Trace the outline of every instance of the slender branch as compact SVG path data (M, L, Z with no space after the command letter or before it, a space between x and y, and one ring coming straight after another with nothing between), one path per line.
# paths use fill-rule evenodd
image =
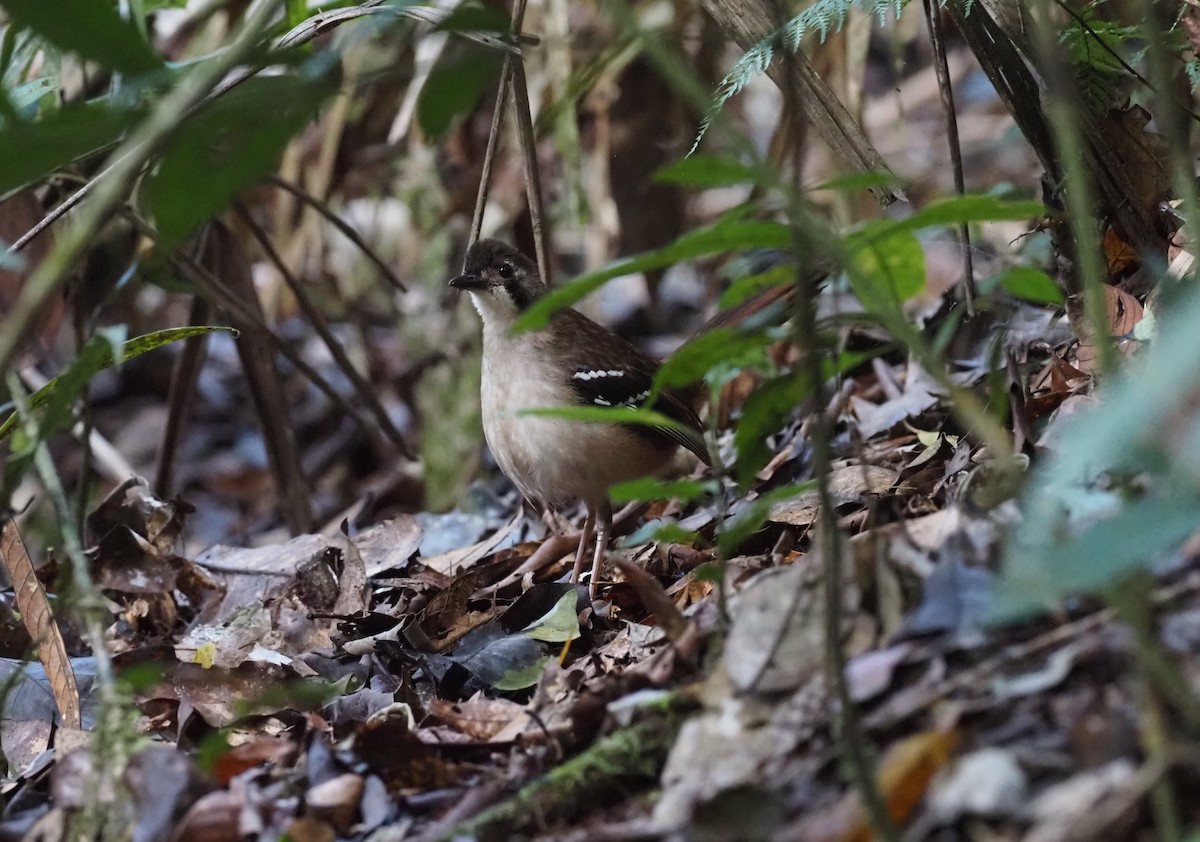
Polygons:
M261 227L255 223L245 205L237 201L234 208L268 258L280 273L313 327L329 351L334 361L350 381L360 398L375 417L376 422L400 453L411 460L416 458L404 436L395 426L372 387L352 363L341 344L333 335L324 317L280 256Z
M947 58L939 6L934 5L934 0L924 0L924 8L933 50L933 64L938 82L941 103L946 121L947 135L956 193L960 196L965 196L965 182L961 147L951 80ZM968 317L976 315L974 271L969 225L964 222L959 227L959 236L964 268L963 293Z
M407 293L407 288L386 263L365 241L358 232L323 202L296 184L280 177L276 173L267 177L271 183L296 197L308 205L333 225L363 253L376 267L387 281L396 289Z

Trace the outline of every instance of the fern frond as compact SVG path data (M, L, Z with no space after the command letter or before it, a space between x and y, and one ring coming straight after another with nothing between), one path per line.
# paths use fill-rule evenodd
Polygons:
M1185 70L1191 87L1193 91L1200 87L1200 58L1193 58L1186 61L1185 66Z
M794 54L799 51L804 36L815 31L823 43L831 33L841 30L852 7L857 6L878 17L882 23L890 10L899 17L904 0L818 0L773 33L752 46L734 65L719 85L712 106L702 122L695 140L687 155L695 152L716 115L730 99L742 91L754 77L764 72L775 57L778 47Z

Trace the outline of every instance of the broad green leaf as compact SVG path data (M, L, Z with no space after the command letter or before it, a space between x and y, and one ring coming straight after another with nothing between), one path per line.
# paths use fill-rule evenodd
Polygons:
M440 62L434 67L421 91L417 106L417 118L422 131L427 137L438 138L448 129L455 118L471 109L481 96L494 82L498 75L503 58L501 54L472 44L464 47L464 51L457 59Z
M666 165L654 174L655 181L695 187L715 187L745 184L759 184L768 183L778 178L776 171L763 166L744 163L728 156L692 156Z
M1053 609L1068 595L1089 591L1098 591L1115 584L1134 571L1148 567L1178 546L1200 526L1200 495L1193 493L1158 497L1128 505L1117 515L1103 519L1080 534L1059 542L1022 540L1019 529L1000 576L993 620L1017 619L1033 611Z
M154 216L161 239L168 246L178 243L198 225L222 209L239 192L253 185L269 170L276 165L287 142L314 117L324 100L335 92L336 86L331 79L312 79L291 75L253 77L212 103L184 124L170 143L157 170L145 188L146 204Z
M84 385L97 373L113 365L116 358L123 362L170 343L219 331L238 335L232 328L212 326L191 326L163 330L140 336L130 340L124 340L123 330L109 329L92 338L84 347L68 369L30 396L29 403L30 409L46 408L45 417L41 424L43 437L70 423L71 419L68 410L77 398ZM13 412L0 426L0 442L11 434L18 420Z
M852 270L849 275L851 285L858 299L868 311L882 319L887 326L904 320L902 303L921 292L926 284L924 252L919 241L909 230L894 231L885 238L871 238L851 256ZM878 227L888 228L890 223L878 223Z
M612 502L619 504L636 501L645 501L670 499L688 502L717 492L719 487L715 480L683 480L665 481L650 477L639 479L619 484L610 488L609 495Z
M1009 293L1024 300L1040 304L1061 305L1065 300L1062 292L1050 277L1043 271L1029 267L1008 267L999 274L997 280Z
M133 75L161 69L163 65L132 21L123 19L112 2L103 0L0 0L0 5L7 11L11 24L32 29L55 46L110 69Z
M518 664L490 683L496 689L504 691L514 691L532 687L539 680L549 657L542 654L527 665Z
M525 628L521 633L534 640L551 643L565 643L580 637L580 628L576 608L578 595L573 588L562 595L548 613Z
M303 23L308 18L308 7L307 0L286 0L285 5L287 26L289 30Z
M684 234L672 244L656 251L635 256L557 288L536 302L523 313L513 328L514 332L539 329L545 326L554 312L576 303L611 279L625 275L669 266L679 262L713 254L755 248L789 248L792 244L791 232L787 226L773 221L731 217L719 221L711 226Z
M0 194L40 180L50 172L63 168L82 156L104 148L116 141L141 118L141 111L116 109L99 105L73 105L51 112L35 122L18 122L6 120L0 128Z

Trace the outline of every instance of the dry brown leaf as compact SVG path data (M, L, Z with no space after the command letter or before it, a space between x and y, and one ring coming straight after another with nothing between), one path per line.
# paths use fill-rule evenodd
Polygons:
M429 711L440 720L464 734L482 742L505 742L520 734L531 720L524 706L503 698L488 699L478 695L468 700L459 702L435 699L430 702Z
M923 732L904 739L890 747L881 761L877 775L878 783L892 821L898 825L903 825L924 796L926 790L934 775L946 765L957 740L957 733L952 730ZM865 816L860 813L858 820L842 839L846 842L869 842L876 837Z
M270 736L257 736L249 741L233 747L217 756L213 764L212 773L219 786L227 787L233 778L252 768L269 763L279 765L286 763L295 756L297 749L296 744L289 740Z
M1113 277L1119 275L1137 259L1137 251L1109 226L1105 231L1103 241L1103 248L1106 260L1108 276Z
M828 482L830 495L835 504L859 502L871 494L882 494L894 486L900 474L891 468L862 464L857 464L836 468L830 472ZM773 522L796 526L809 526L816 521L820 508L820 496L816 489L779 502L772 507L769 518Z
M10 519L5 522L0 539L0 554L13 586L16 602L24 624L36 646L39 660L46 672L57 707L67 728L81 728L81 707L77 682L61 632L55 620L44 589L37 577L27 550L14 520Z

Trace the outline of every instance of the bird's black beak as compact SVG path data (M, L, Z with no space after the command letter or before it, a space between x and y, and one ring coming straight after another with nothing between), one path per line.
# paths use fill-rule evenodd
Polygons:
M480 276L472 274L465 274L452 278L449 282L449 286L462 290L476 290L485 288L487 284Z

